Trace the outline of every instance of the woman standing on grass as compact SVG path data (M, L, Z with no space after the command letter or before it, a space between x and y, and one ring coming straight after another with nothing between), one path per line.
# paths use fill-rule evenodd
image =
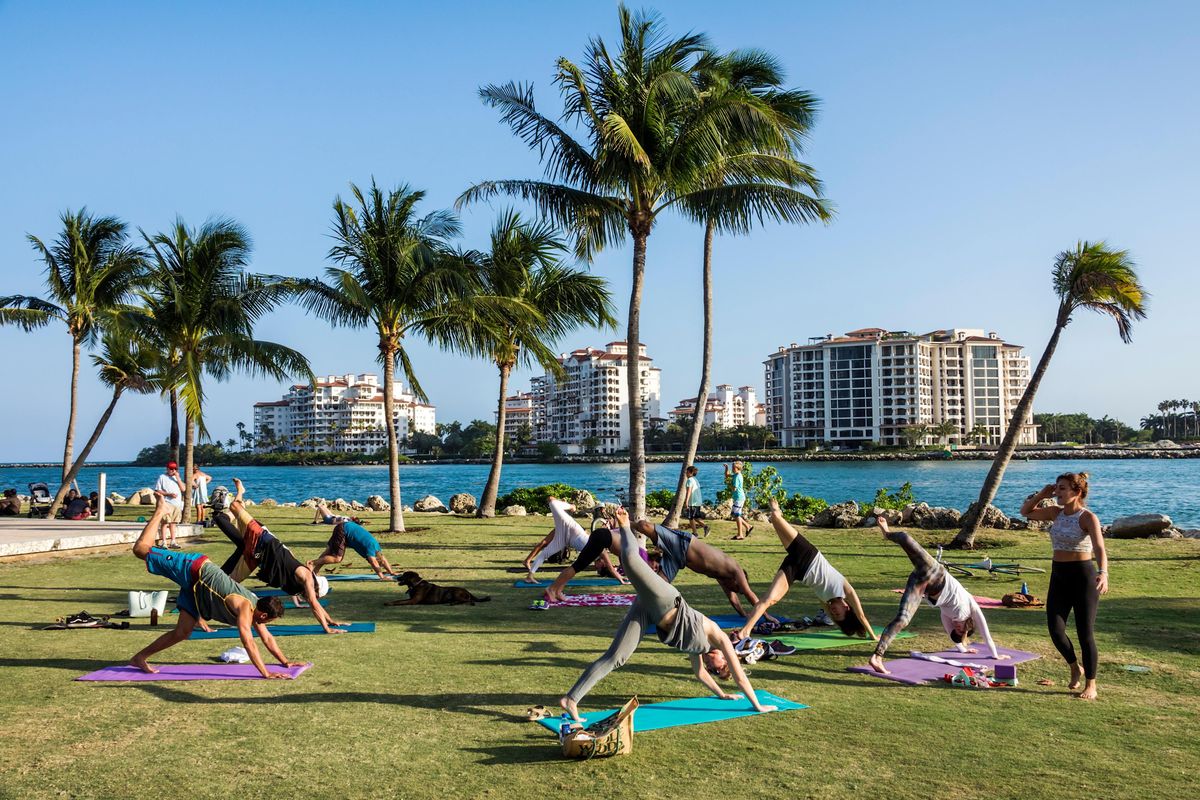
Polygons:
M1030 520L1051 521L1049 532L1053 548L1052 569L1046 604L1049 631L1052 641L1071 669L1070 690L1078 689L1083 678L1085 687L1075 696L1085 700L1095 700L1097 696L1096 679L1098 656L1094 635L1094 624L1100 595L1108 592L1107 557L1099 519L1084 505L1088 492L1088 473L1067 473L1025 500L1020 513ZM1082 669L1077 659L1074 648L1066 633L1066 621L1073 609L1082 657ZM1051 497L1057 498L1058 505L1039 508L1040 502Z

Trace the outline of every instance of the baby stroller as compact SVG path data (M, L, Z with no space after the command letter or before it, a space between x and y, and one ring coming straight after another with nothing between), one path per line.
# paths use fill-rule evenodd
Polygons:
M49 488L47 484L42 482L28 484L30 495L30 509L28 515L30 517L46 517L53 502L53 495L49 492Z

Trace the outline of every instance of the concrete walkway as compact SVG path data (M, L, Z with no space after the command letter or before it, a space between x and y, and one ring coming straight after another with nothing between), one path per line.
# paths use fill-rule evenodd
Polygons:
M134 543L144 525L135 521L111 522L33 519L21 517L0 519L0 557L73 550ZM177 525L177 533L180 540L199 537L204 529L193 525Z

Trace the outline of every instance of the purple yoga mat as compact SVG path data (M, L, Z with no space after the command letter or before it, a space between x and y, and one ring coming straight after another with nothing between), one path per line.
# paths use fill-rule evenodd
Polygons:
M201 680L263 680L254 664L217 664L180 664L158 665L159 673L146 673L132 666L126 665L107 667L76 678L80 681L178 681ZM276 665L268 665L268 670L273 673L287 674L294 679L313 665L305 664L300 666L287 668Z
M957 672L959 668L944 664L909 657L885 661L885 667L889 670L889 674L881 674L876 672L867 665L850 667L848 671L860 673L912 685L921 685L940 681L945 674ZM1018 664L1040 658L1036 653L997 647L998 653L1010 655L1010 659L999 661L991 659L986 653L959 653L956 649L929 654L969 664L978 664L992 669L998 664Z

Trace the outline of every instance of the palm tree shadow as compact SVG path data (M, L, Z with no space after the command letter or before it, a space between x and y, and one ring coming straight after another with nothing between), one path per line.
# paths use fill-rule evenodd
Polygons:
M462 752L478 753L485 757L477 763L484 766L493 766L517 764L539 764L560 763L565 759L559 749L548 742L542 746L532 740L526 744L513 744L463 748Z

